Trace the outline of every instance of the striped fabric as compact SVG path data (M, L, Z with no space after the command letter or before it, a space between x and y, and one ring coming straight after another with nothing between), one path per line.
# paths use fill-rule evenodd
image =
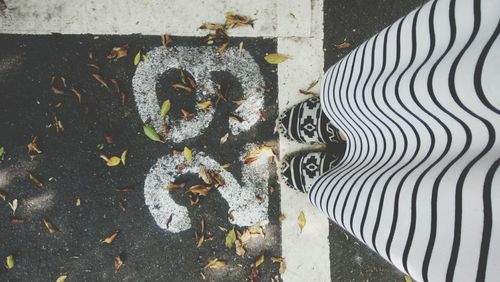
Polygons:
M430 2L399 20L364 43L328 70L324 78L321 99L323 109L333 124L346 133L348 140L346 152L338 166L319 177L309 192L310 200L333 220L397 267L419 281L494 281L500 279L500 129L500 4L500 0L440 0Z

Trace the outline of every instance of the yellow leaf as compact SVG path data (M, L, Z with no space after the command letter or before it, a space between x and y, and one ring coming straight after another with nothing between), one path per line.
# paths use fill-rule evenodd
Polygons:
M266 56L264 58L268 63L273 64L278 64L283 62L287 60L288 58L288 56L281 54L277 53L273 53Z
M128 151L128 149L126 149L122 152L121 157L121 161L124 166L126 163L126 158Z
M14 259L12 255L9 255L6 259L5 267L9 270L13 268L15 264Z
M263 262L264 264L265 258L263 254L257 259L257 261L255 263L255 267L259 267Z
M76 199L76 206L80 206L81 205L81 201L80 197L77 196Z
M169 111L171 107L171 103L168 99L164 101L161 107L160 115L162 119L163 118L167 115L167 114Z
M228 232L226 236L226 240L225 243L226 247L230 249L234 244L236 240L236 233L234 227Z
M405 275L405 282L412 282L412 278L408 275Z
M209 110L212 105L212 102L209 100L207 100L207 101L199 103L196 104L198 105L196 105L198 109L205 111L205 112Z
M241 240L236 240L235 243L236 250L236 254L242 257L245 255L246 251L244 248L242 243Z
M110 244L115 240L118 235L119 231L117 230L115 231L109 235L104 239L100 242L102 243L105 243Z
M219 269L225 266L227 262L219 260L216 258L217 259L210 260L206 266L205 265L204 269L208 268L215 269Z
M113 167L119 165L121 161L121 159L120 158L116 156L111 156L113 157L109 158L106 164L107 164L107 166Z
M192 152L188 147L184 147L183 154L186 159L190 162L191 162L193 157L192 156Z
M301 231L301 233L303 229L306 224L306 220L305 215L303 211L301 211L298 217L298 224Z
M64 282L66 280L67 276L68 275L62 275L58 277L56 281L57 282Z
M140 63L141 57L141 51L140 51L135 55L134 60L134 65L138 65L139 61Z

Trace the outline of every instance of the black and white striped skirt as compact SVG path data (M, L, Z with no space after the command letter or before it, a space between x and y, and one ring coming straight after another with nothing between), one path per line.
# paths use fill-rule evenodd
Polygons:
M323 81L321 99L323 109L332 122L346 134L348 141L345 155L338 166L319 177L309 192L310 200L333 220L397 267L418 280L443 281L493 281L500 278L500 41L500 0L440 0L429 2L391 25L361 45L327 71Z

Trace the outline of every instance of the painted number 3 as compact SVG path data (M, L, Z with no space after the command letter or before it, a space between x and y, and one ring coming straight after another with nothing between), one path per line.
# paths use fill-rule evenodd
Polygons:
M157 131L161 132L163 123L160 116L160 105L156 92L156 87L161 75L172 69L184 69L190 72L198 86L195 94L197 102L216 97L215 84L212 79L211 72L218 71L228 72L240 82L245 100L234 113L243 118L243 123L229 119L229 129L234 136L247 131L259 121L259 110L264 106L264 81L258 65L247 51L229 47L222 55L215 56L215 47L158 47L147 53L149 60L140 62L132 79L133 91L139 114L144 123L149 118ZM241 226L249 226L268 219L268 196L267 187L269 174L267 161L263 160L243 166L241 184L224 168L220 173L225 179L226 184L217 190L228 203L231 223ZM171 232L180 232L190 228L191 224L187 207L176 204L165 187L181 175L175 167L184 162L184 156L161 156L146 176L144 188L145 203L158 226ZM214 116L215 108L205 111L199 111L195 117L189 121L168 119L170 128L169 139L175 143L179 143L187 139L198 137L208 127ZM210 170L221 170L221 165L203 152L194 153L192 162L186 164L183 173L197 173L199 165L203 165ZM241 154L241 160L255 145L247 144ZM256 196L260 197L263 201L256 201Z

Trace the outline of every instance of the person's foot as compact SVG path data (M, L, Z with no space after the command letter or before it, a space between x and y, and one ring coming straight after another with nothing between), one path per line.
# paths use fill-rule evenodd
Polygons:
M281 164L280 169L282 180L290 187L301 192L307 193L317 177L334 167L339 162L341 158L330 152L310 152L306 153L302 153L295 155L289 155L285 156Z
M324 144L334 144L344 142L345 138L342 138L341 134L337 128L332 125L326 115L322 112L319 97L314 97L292 107L281 114L278 120L278 130L284 137L290 140L302 143L313 144L323 143Z

